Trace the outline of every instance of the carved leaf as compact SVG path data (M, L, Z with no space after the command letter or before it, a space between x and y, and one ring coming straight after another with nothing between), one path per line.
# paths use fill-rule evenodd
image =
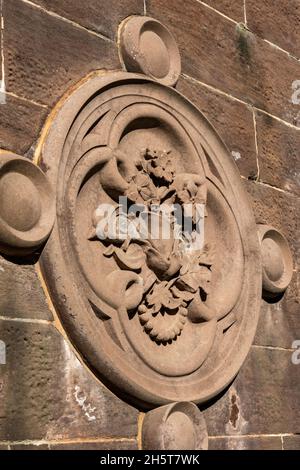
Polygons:
M170 288L170 283L165 281L155 285L152 292L147 296L147 301L149 306L155 306L155 313L162 307L166 307L164 308L171 310L177 309L181 306L182 302L182 298L175 298Z
M216 253L215 246L211 244L206 244L203 249L201 253L198 256L198 260L200 264L207 266L212 266L213 264L214 258Z
M157 189L153 183L149 175L143 172L140 172L133 176L128 188L126 192L126 196L132 201L139 203L143 203L149 200L157 200Z
M125 251L121 248L116 247L111 244L104 253L105 256L109 256L114 255L125 269L133 270L137 270L141 269L145 261L145 255L141 247L136 244L130 244L127 250Z
M180 288L192 293L196 293L200 287L207 293L209 289L209 284L211 280L211 271L207 266L195 265L188 270L185 274L181 275L177 282L177 284Z
M171 151L160 151L145 149L144 152L144 157L147 162L145 168L148 173L156 178L163 180L167 183L172 183L173 179L174 181L175 169L174 164L172 159L170 156Z

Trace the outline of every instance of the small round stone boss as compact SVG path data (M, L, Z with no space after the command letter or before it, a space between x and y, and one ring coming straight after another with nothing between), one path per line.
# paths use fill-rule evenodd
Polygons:
M142 73L156 80L164 85L171 86L175 85L179 77L181 70L181 63L179 50L175 40L169 30L158 21L149 17L133 16L123 22L120 27L119 34L119 47L121 57L127 71Z
M208 450L208 436L206 424L203 415L194 403L186 402L173 403L154 409L146 414L143 422L142 431L142 446L143 450Z
M282 293L286 290L291 281L293 273L293 261L291 252L287 240L278 230L271 226L265 225L258 225L258 231L261 245L263 277L263 287L264 295L273 297Z
M29 160L9 152L5 152L0 154L0 251L5 254L10 255L25 255L32 252L46 240L50 233L53 227L55 214L54 197L51 186L43 171Z

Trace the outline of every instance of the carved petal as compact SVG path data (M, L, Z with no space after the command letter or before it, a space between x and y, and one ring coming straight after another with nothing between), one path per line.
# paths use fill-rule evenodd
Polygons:
M208 321L214 319L216 315L216 312L210 308L206 306L204 302L201 300L199 296L196 296L194 300L191 303L188 308L188 316L192 322L196 322L195 323L203 321Z
M213 264L213 260L215 255L215 246L213 246L210 244L206 244L204 247L203 251L200 253L198 259L200 264L208 266L210 266Z
M106 299L112 307L118 309L124 306L128 310L130 310L137 307L142 300L143 292L143 279L135 273L130 271L124 271L116 270L109 274L104 281L105 286L104 293Z
M100 181L103 187L111 190L116 191L122 195L128 188L128 184L124 178L121 175L118 170L117 164L116 160L113 158L108 161L100 171Z
M177 175L174 180L172 187L176 190L178 195L182 201L186 203L191 202L190 198L196 195L200 186L205 184L205 177L199 175L184 173L183 174Z
M178 286L191 293L196 293L197 290L199 286L199 284L197 280L192 274L188 273L184 275L177 281Z

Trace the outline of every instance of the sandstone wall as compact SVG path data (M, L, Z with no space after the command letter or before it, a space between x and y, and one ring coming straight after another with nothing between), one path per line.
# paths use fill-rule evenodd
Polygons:
M295 270L292 283L282 300L276 305L262 301L260 321L254 345L238 377L228 391L205 411L211 449L300 449L300 366L292 363L292 343L300 337L300 226L300 6L298 0L183 0L1 0L1 70L2 86L6 87L5 102L0 105L0 147L32 158L42 126L54 105L69 88L94 69L120 69L116 39L117 28L122 19L133 14L145 14L157 18L172 31L180 48L182 59L182 74L176 87L203 111L223 138L239 167L242 179L253 201L257 222L272 224L287 236L294 256ZM19 260L0 257L0 338L7 346L7 365L0 365L0 448L19 449L28 448L137 449L140 444L139 430L143 415L107 390L77 358L72 347L61 331L55 315L43 289L35 259ZM83 404L91 404L87 413Z

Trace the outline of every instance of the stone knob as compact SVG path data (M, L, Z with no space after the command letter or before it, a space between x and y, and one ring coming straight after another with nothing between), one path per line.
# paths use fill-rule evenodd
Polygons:
M144 419L142 431L142 445L144 450L207 450L208 446L208 437L206 425L203 415L195 404L190 402L177 402L153 410L147 413Z
M263 272L263 294L268 297L273 297L285 291L290 283L293 275L293 264L292 255L287 240L278 230L271 226L265 225L258 225L258 231L261 245Z
M14 154L5 152L0 155L0 250L3 254L20 256L25 255L34 251L46 240L50 233L54 224L55 212L54 195L50 184L47 178L40 168L27 159Z

